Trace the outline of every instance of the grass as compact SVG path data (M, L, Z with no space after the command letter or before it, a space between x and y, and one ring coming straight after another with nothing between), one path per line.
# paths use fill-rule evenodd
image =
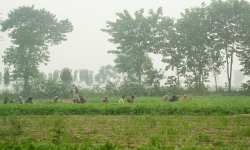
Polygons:
M174 103L160 101L160 98L152 97L140 97L136 99L136 103L132 103L118 104L119 98L109 98L109 103L105 104L101 103L102 98L98 99L87 99L89 103L81 104L75 104L66 99L64 104L54 104L49 100L35 100L33 104L0 104L0 149L99 149L168 149L248 149L250 146L250 115L248 115L250 108L250 101L249 97L192 97L187 101L181 101Z
M207 147L211 146L213 147L246 148L250 146L249 128L250 116L211 116L178 116L144 115L140 116L136 115L122 115L114 116L92 115L77 116L73 115L69 116L65 115L61 116L17 116L2 116L0 119L0 139L6 142L13 143L21 143L27 141L34 143L43 143L55 145L61 145L65 143L72 145L76 145L83 148L85 143L91 142L94 146L103 145L108 141L114 143L118 143L122 147L138 148L146 145L157 146L157 145L175 147L173 148L190 147ZM225 125L225 118L229 119Z

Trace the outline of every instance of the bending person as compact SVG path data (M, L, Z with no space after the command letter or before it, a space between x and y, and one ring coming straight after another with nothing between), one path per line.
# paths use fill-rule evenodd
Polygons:
M184 94L182 100L187 100L187 96L188 95Z
M168 100L168 96L166 94L164 97L163 96L161 100Z
M178 101L179 95L173 95L171 99L167 100L170 102L174 102Z
M26 103L32 103L33 105L32 98L33 97L29 97L25 102Z
M76 102L78 103L86 103L87 102L82 96L79 101Z
M136 102L136 100L134 95L131 96L132 103Z
M15 101L20 103L18 104L23 104L24 103L23 100L22 96L19 96L18 100Z
M125 103L125 97L123 95L122 97L119 101L119 103Z
M108 101L107 97L106 95L102 101L102 103L107 103Z
M64 102L60 100L58 96L57 95L53 101L55 103L62 103Z
M9 97L5 97L4 104L8 104L10 100L13 100L8 98Z

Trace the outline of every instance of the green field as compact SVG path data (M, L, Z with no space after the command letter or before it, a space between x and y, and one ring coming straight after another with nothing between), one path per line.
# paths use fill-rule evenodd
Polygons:
M0 115L9 115L13 114L20 115L53 115L57 114L62 115L123 115L121 114L130 115L146 115L144 114L153 115L227 115L246 114L250 113L250 97L240 97L191 97L186 101L179 100L179 102L171 103L172 102L161 101L161 97L139 97L136 99L136 103L131 103L119 104L118 102L119 98L109 98L109 103L101 103L102 98L87 98L88 103L83 104L73 103L69 100L64 100L65 103L61 104L62 103L54 104L51 101L53 100L35 100L33 104L8 104L6 105L0 104L1 108Z
M101 103L102 98L86 98L89 103L81 104L75 104L68 100L62 100L66 103L60 104L54 104L49 100L35 100L33 104L0 104L0 149L73 149L163 149L249 149L250 145L250 110L250 97L189 97L189 101L181 101L174 103L164 102L158 97L136 97L136 103L132 103L118 104L119 98L109 98L109 103Z

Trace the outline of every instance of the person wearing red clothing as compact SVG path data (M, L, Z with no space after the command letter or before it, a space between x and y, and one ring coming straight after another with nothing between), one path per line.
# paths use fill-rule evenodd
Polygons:
M102 103L107 103L108 101L107 97L106 95L102 101Z

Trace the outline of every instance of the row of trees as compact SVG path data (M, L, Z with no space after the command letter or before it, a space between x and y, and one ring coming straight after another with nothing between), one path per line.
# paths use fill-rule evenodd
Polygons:
M116 50L111 50L107 52L116 55L114 68L108 65L101 67L97 75L93 78L93 72L85 69L73 71L73 76L71 70L67 68L61 71L65 75L60 75L58 70L48 75L48 79L60 79L66 85L77 80L79 75L80 84L92 85L94 80L102 85L110 82L119 83L122 76L123 78L122 85L136 85L148 87L160 87L160 82L164 77L163 71L155 69L149 54L153 53L162 55L162 62L166 63L165 71L170 69L175 71L177 77L168 77L167 84L172 84L179 88L181 83L180 77L185 77L185 85L199 93L205 92L205 83L208 82L208 76L212 74L216 83L223 68L227 70L228 88L231 92L232 68L234 57L238 57L242 66L241 71L246 75L250 75L250 64L249 60L250 56L249 44L250 30L250 7L249 3L243 0L213 0L209 7L202 3L201 7L187 9L181 15L180 19L171 18L163 15L161 6L156 12L150 10L148 16L144 16L144 10L135 11L134 18L125 10L121 13L117 13L118 19L114 22L107 21L107 28L101 30L111 35L109 41L117 45ZM23 6L11 11L8 15L8 19L4 20L0 23L2 32L9 31L9 37L11 38L12 45L4 51L3 62L10 67L14 67L10 77L16 84L23 81L23 92L30 92L31 88L43 78L44 80L45 75L39 72L38 67L41 63L47 64L49 60L49 53L48 49L49 45L56 45L66 40L66 34L73 31L73 26L67 19L63 20L58 20L55 15L43 9L38 10L31 6Z
M171 18L163 15L161 6L156 12L150 10L148 16L144 16L144 10L135 11L134 18L125 10L121 13L117 13L118 19L114 22L108 21L106 29L101 30L112 36L108 41L117 45L117 50L111 50L107 52L116 55L115 66L120 73L126 73L131 77L138 77L132 79L140 85L142 76L146 71L146 65L150 62L149 53L162 54L162 62L166 63L165 71L171 69L175 71L177 80L177 86L179 87L181 82L180 77L186 78L184 82L187 87L191 88L200 93L205 92L205 84L208 80L209 74L213 75L217 87L218 76L224 67L226 69L228 82L228 91L231 91L233 63L235 55L239 58L242 67L241 71L246 75L250 75L250 52L249 48L250 42L250 6L248 2L243 0L229 0L225 1L219 0L213 0L208 7L203 2L201 7L196 7L185 10L180 19Z

